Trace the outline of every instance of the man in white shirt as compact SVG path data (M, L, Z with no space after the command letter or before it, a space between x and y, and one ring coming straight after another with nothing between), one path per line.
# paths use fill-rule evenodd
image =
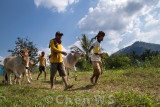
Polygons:
M102 74L102 68L101 57L103 53L101 53L101 40L102 42L105 35L106 34L102 31L99 31L96 37L97 39L97 40L90 49L90 52L93 48L93 53L91 57L92 64L94 71L92 77L90 78L91 82L92 84L93 82L94 77L95 79L95 83L97 83L98 79L100 74Z

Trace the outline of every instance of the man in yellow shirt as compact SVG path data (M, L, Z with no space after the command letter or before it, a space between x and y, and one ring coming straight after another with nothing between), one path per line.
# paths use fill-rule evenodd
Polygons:
M55 35L55 38L51 40L50 41L49 47L51 48L50 62L51 64L50 74L51 88L54 88L53 84L54 82L54 78L56 74L56 73L58 69L59 74L62 78L65 84L66 89L70 88L74 85L68 85L66 76L64 64L63 63L62 54L66 56L67 54L66 52L62 51L61 39L63 35L63 33L62 33L58 31L57 31Z
M40 62L39 65L39 69L40 73L38 74L37 81L38 79L41 74L43 70L44 72L45 77L44 80L46 80L46 59L45 52L43 50L41 53L41 56L39 56L38 61L33 65L35 65L39 62Z

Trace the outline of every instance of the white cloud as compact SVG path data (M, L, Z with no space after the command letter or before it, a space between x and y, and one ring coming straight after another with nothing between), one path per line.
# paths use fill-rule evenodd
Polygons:
M89 8L89 13L92 13L93 12L93 8L91 8L93 7Z
M70 49L72 46L76 46L80 48L81 46L80 45L80 41L76 41L75 43L67 47Z
M3 64L5 58L1 56L0 57L0 64L4 65Z
M82 49L81 44L79 40L77 41L73 44L72 44L69 46L68 47L69 51L71 51L70 48L75 46L82 50L84 53L83 47Z
M157 43L160 38L158 35L160 34L160 11L158 11L160 8L159 3L160 5L160 0L100 0L95 8L91 7L89 8L88 12L78 23L78 25L82 33L95 34L100 30L102 30L106 32L107 38L104 39L104 42L102 42L102 46L104 45L106 50L110 53L111 53L118 49L124 48L124 46L127 46L131 44L136 41L141 41Z
M111 55L111 54L116 52L120 49L116 47L115 47L111 50L109 50L108 54Z
M159 25L160 20L159 19L155 19L153 15L149 14L148 14L146 18L145 19L146 23L147 22L145 25L145 27L153 27L157 25L158 23Z
M70 10L71 13L74 13L74 11L72 7Z
M68 6L74 4L72 3L77 3L80 1L78 0L34 0L34 2L37 7L42 6L46 8L50 9L54 12L65 12L67 7Z

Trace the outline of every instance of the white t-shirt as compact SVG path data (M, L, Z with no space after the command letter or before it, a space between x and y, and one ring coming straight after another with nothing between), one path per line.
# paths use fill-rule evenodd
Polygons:
M101 45L97 40L93 45L94 49L93 47L93 52L91 57L91 61L101 61L101 57L99 55L93 54L96 53L101 53Z

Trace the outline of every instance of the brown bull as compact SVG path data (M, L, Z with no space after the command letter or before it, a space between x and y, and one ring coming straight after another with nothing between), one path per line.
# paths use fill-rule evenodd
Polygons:
M21 74L24 73L26 74L28 72L29 64L29 55L31 51L25 50L21 50L20 52L20 56L7 56L9 57L5 58L4 63L4 71L6 72L7 76L7 77L9 84L12 84L11 77L11 73L13 73L16 77L18 80L19 85L20 83ZM26 75L28 82L29 84L30 82L28 78L28 75Z
M34 67L33 64L35 64L31 61L30 60L29 65L28 72L25 73L25 72L22 73L23 77L23 80L25 75L27 78L27 80L31 79L32 81L32 75L31 77L32 68ZM16 75L14 81L15 79L15 84L16 82ZM28 77L29 75L29 79ZM29 81L28 83L30 83Z

